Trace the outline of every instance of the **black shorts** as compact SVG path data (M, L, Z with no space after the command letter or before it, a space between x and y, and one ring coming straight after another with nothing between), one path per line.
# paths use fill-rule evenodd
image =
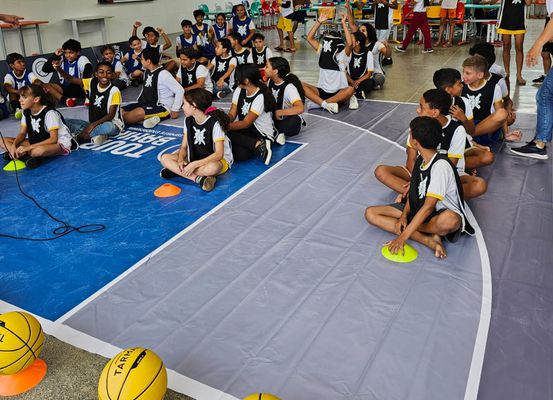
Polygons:
M299 10L300 11L295 11L291 16L290 18L294 21L298 22L299 23L305 23L307 13L308 12Z
M461 226L455 231L447 234L443 237L449 242L452 243L457 242L462 232L462 228ZM425 219L424 223L428 223L434 217L446 210L446 208L437 211L435 210ZM405 205L404 203L394 203L389 205L402 212L404 211ZM409 224L413 217L410 212L407 218Z
M132 103L122 107L124 111L131 111L137 108L142 108L145 113L145 118L150 118L156 116L160 117L161 121L169 118L171 114L169 110L163 106L159 105L154 105L142 103Z
M542 48L542 52L547 52L551 54L553 54L553 42L548 42L544 44ZM550 18L548 17L546 17L545 26L549 22Z
M334 92L327 92L320 88L317 88L319 93L319 97L324 100L326 100L332 97L338 93L338 91Z

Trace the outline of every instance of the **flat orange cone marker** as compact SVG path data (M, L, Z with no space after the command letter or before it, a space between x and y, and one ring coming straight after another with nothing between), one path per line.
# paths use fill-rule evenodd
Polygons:
M43 379L47 370L47 364L41 359L36 359L30 366L21 371L11 375L0 375L0 396L13 396L21 394L28 391L40 383Z
M181 190L180 188L174 185L169 183L165 183L158 188L154 191L154 196L162 198L175 196L179 194L180 194Z

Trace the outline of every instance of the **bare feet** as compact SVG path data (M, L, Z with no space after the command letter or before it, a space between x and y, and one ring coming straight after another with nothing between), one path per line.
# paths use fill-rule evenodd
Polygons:
M442 47L447 48L452 47L452 42L450 41L443 43Z
M433 43L433 47L438 47L442 45L442 41L440 40L441 41L437 41Z
M440 259L444 259L447 257L445 249L445 247L443 246L441 237L439 235L435 234L436 235L432 235L432 240L435 244L434 247L429 247L435 251L435 256Z
M523 86L526 85L526 80L521 77L517 77L517 85Z
M516 131L511 131L505 134L505 140L511 142L518 142L521 140L522 136L522 132L519 130L514 130Z

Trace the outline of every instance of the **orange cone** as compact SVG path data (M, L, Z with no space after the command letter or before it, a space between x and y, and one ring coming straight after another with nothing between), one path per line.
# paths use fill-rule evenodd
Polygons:
M15 374L9 375L0 375L0 396L14 396L28 391L40 383L43 379L47 370L47 364L41 359L36 359L35 362L25 369Z
M178 195L181 191L182 190L178 187L174 185L167 183L161 186L154 191L154 195L157 197L161 197L162 198L166 197L170 197Z

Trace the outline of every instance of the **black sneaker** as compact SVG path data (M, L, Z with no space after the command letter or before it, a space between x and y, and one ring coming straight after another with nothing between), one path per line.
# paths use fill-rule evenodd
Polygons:
M179 175L170 170L166 168L162 168L160 172L160 177L164 179L169 179L177 177Z
M203 176L196 178L196 181L201 188L203 190L209 192L213 190L216 182L216 178L212 176L207 177Z
M393 61L391 57L385 57L384 59L383 57L381 64L382 66L391 65L393 64Z
M42 164L42 160L41 158L33 157L29 157L25 160L25 164L26 166L29 170L34 169L41 165Z
M534 83L543 83L544 79L545 79L545 75L541 75L541 76L531 81Z
M7 161L11 161L12 159L10 153L7 151L3 153L3 159Z
M406 51L406 49L400 46L395 46L396 51L403 53L407 52Z
M272 155L271 146L271 142L266 139L260 142L262 143L255 149L256 154L261 158L265 165L269 165Z
M544 160L548 159L548 156L546 147L544 144L543 150L539 148L533 140L524 146L517 148L510 148L511 152L517 155L531 158Z

